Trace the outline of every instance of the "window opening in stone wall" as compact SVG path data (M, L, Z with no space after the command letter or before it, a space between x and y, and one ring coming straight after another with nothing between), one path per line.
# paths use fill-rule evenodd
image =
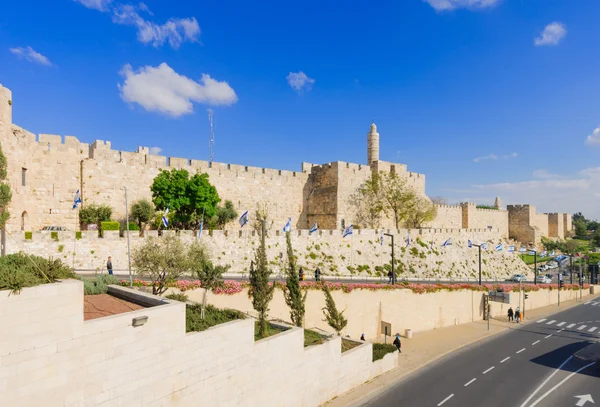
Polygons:
M27 170L26 168L22 168L22 186L26 186L26 174Z
M27 219L28 215L26 211L23 211L22 215L21 216L21 231L25 231L25 228L27 223Z

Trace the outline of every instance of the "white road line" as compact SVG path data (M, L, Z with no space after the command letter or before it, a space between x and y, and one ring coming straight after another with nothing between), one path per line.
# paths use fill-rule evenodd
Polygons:
M532 343L532 346L535 345L541 341L539 340L535 341L537 342Z
M558 330L557 333L559 333L563 331L564 329L565 328Z
M550 325L556 322L556 320L552 320L546 323L546 324Z
M532 404L531 403L530 407L534 407L547 396L563 384L573 376L583 370L595 364L597 362L593 362L583 367L572 373L560 382L545 393Z
M495 366L493 366L491 367L482 373L485 374L489 372L495 368Z
M597 328L598 327L593 327L589 329L588 332L594 332Z
M500 363L504 363L506 361L510 359L510 357L507 357L501 361L500 362Z
M589 301L585 303L584 304L584 305L588 305L593 301Z
M545 386L547 382L551 380L554 375L560 371L563 367L565 365L574 357L572 356L571 356L565 360L549 377L545 379L543 383L530 395L520 407L525 407L532 398Z
M586 325L582 325L576 329L581 330L582 330L588 326Z
M438 407L443 405L443 404L454 396L454 394L451 394L437 405Z
M546 336L545 335L545 339L546 339L552 336L554 334L550 334Z
M593 301L590 303L593 305L597 305L600 303Z
M522 348L522 349L516 352L516 354L518 354L526 350L526 348Z
M566 324L566 322L560 322L560 323L556 325L559 327L560 327Z
M570 329L571 328L575 326L577 324L571 323L573 324L570 324L566 327Z
M466 387L478 379L474 378L468 382L463 386Z
M546 321L546 319L541 319L537 321L536 322L536 323L540 323Z

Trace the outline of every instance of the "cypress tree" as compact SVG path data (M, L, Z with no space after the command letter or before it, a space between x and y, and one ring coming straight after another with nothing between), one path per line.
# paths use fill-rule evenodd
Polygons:
M348 321L343 315L344 311L338 312L335 302L332 297L329 289L327 284L322 284L322 288L324 292L326 299L326 307L322 309L326 319L323 321L326 321L330 327L334 329L339 336L341 332L346 326Z
M9 218L8 206L11 200L12 196L9 184L5 182L7 178L7 161L0 146L0 229L4 228L6 223Z
M262 225L261 238L261 243L256 251L254 264L251 264L250 273L250 287L249 294L252 298L253 307L258 313L259 317L258 334L262 339L266 336L268 328L268 323L267 319L269 308L269 304L273 297L275 285L269 285L269 278L271 271L269 270L266 253L265 234L265 226L263 221Z
M291 240L291 233L286 231L286 241L288 261L288 267L286 273L286 285L284 293L285 302L290 309L290 317L294 325L301 327L303 322L307 292L302 295L299 282L299 277L296 271L296 259L294 255Z

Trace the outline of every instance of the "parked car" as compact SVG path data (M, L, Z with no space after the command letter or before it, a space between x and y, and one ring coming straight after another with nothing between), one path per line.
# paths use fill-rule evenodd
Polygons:
M511 281L518 282L522 282L526 281L526 276L523 274L515 274L511 277Z
M553 281L548 276L544 275L538 275L535 281L538 283L547 284L549 284Z
M552 268L556 268L558 267L558 263L557 263L553 261L546 263L547 267Z
M42 231L67 231L67 228L60 226L44 226L42 229Z

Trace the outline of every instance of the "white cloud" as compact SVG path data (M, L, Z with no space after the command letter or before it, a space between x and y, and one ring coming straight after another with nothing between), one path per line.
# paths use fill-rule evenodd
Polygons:
M88 8L97 10L102 11L108 11L109 7L112 2L112 0L74 0L74 1L83 5Z
M304 72L301 71L296 73L290 72L286 78L289 85L293 89L298 93L301 93L306 90L306 91L310 90L315 81L314 79L308 77Z
M149 154L154 155L159 155L162 150L160 147L150 147L149 150Z
M162 25L144 19L138 12L138 8L130 5L120 5L113 10L113 22L118 24L135 26L137 29L137 37L139 41L145 44L151 44L155 47L161 46L167 41L172 48L177 49L184 41L193 42L199 42L200 28L197 21L194 17L190 18L172 18ZM140 3L139 9L148 12L148 9L144 3Z
M10 48L9 51L13 54L20 58L23 58L31 62L32 62L47 66L51 66L52 64L50 60L45 56L37 52L29 46L25 47Z
M494 154L487 154L489 155L477 157L472 160L476 163L489 160L496 160L499 158Z
M556 45L566 36L567 32L566 26L564 24L556 22L552 22L546 26L539 36L534 39L534 44L537 46Z
M423 0L427 3L437 11L446 11L453 10L461 8L474 9L481 9L495 6L501 0Z
M597 128L593 130L592 134L587 137L585 141L585 144L592 146L600 146L600 127L597 127Z
M177 73L164 62L157 67L145 66L135 72L129 64L124 66L120 73L124 78L123 83L118 85L121 97L126 102L138 104L148 111L154 111L177 117L193 112L193 102L211 105L230 105L238 101L236 93L227 82L220 82L212 78L207 74L203 74L198 82Z
M506 159L510 159L518 157L518 153L514 152L512 152L512 153L504 155L503 158Z
M534 170L532 174L534 178L539 179L551 179L564 178L563 176L553 173L543 169L539 169L541 170Z

